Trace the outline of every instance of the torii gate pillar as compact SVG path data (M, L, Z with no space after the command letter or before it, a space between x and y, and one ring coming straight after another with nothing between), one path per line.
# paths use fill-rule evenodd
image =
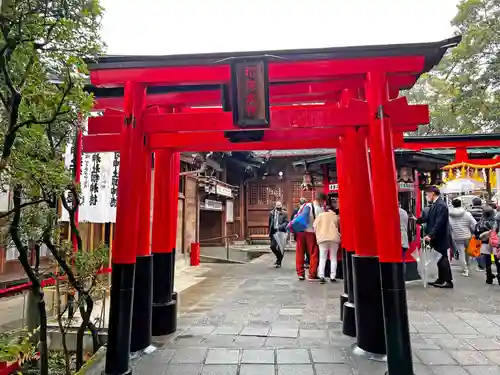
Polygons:
M343 263L345 263L344 292L340 297L341 305L341 313L343 325L342 330L345 335L352 337L356 337L355 308L354 302L352 264L352 257L354 253L354 238L353 215L355 214L353 204L354 197L351 190L347 187L351 186L351 174L348 173L349 169L348 149L351 145L348 137L341 137L340 147L337 151L337 164L339 191L340 215L340 221L342 237L343 255Z
M153 217L152 247L153 257L153 288L152 321L152 336L162 336L175 332L177 327L177 301L173 297L173 288L175 261L175 238L177 215L179 162L179 153L166 149L156 151L154 162L154 184Z
M350 165L357 166L351 169L350 189L354 198L352 202L354 214L352 218L354 248L356 254L352 256L352 270L356 325L356 344L353 349L354 354L374 359L385 360L386 350L380 276L373 212L373 198L370 185L371 177L369 166L366 128L351 128L346 130L346 135L351 146L348 150Z
M413 368L409 329L409 325L400 229L400 221L398 211L398 196L393 146L393 133L390 120L384 111L384 106L389 101L387 78L385 72L375 71L367 74L366 91L366 97L370 110L369 139L371 163L372 189L374 200L373 210L378 251L380 263L380 276L382 289L388 368L388 375L413 375Z
M122 142L120 152L120 163L118 189L116 221L116 233L112 256L112 266L109 323L105 370L105 375L123 375L131 374L129 363L131 340L132 316L137 248L138 248L138 234L137 227L139 211L139 206L136 201L140 193L141 169L135 167L132 150L141 154L143 149L139 146L143 143L141 128L142 115L146 100L146 87L142 84L128 81L125 85L124 104L124 119L121 131Z

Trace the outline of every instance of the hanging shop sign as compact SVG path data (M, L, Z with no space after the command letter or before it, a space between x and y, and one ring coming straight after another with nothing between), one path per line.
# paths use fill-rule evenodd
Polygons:
M338 183L333 183L329 184L329 191L332 192L338 192L338 189L339 187Z
M200 202L200 209L216 211L221 211L223 210L223 206L222 202L208 199L204 199L206 200L202 202Z
M216 187L216 194L222 196L230 198L234 197L233 196L231 188L217 184Z
M415 189L415 187L413 182L399 182L398 185L398 190L401 191L414 191Z
M269 84L267 62L263 59L257 59L253 59L233 62L231 66L231 72L233 115L233 121L235 125L241 128L264 127L268 127L270 122L269 95Z

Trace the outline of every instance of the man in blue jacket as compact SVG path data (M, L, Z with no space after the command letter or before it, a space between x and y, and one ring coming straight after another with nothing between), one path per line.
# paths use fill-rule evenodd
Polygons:
M437 265L438 269L438 279L434 282L428 284L441 288L453 288L453 281L448 254L448 250L451 244L448 207L446 203L442 198L439 190L436 186L431 186L426 189L426 196L429 203L432 203L427 215L417 219L417 224L426 224L426 228L424 240L429 243L431 247L442 255Z

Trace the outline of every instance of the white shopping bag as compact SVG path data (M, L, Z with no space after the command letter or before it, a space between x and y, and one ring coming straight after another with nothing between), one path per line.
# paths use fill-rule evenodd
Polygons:
M429 282L437 278L437 264L443 255L432 248L426 243L423 240L419 251L414 251L412 255L417 262L418 271L421 278L423 282L424 287L427 287Z
M275 239L282 254L284 254L287 240L287 234L288 233L279 231L274 234L274 239Z

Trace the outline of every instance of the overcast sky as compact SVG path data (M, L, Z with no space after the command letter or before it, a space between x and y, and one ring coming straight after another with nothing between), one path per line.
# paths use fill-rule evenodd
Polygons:
M103 36L108 46L108 54L128 54L163 55L185 53L218 52L275 49L326 47L357 45L403 43L435 41L452 36L451 20L455 14L458 0L139 0L100 0L105 9Z

